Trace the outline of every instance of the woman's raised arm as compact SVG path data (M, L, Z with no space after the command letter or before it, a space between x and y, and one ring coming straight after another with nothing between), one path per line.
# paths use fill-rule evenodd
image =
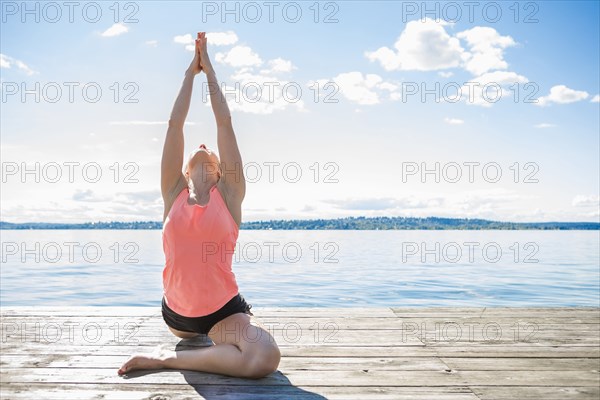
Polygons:
M201 66L207 77L209 91L211 100L211 104L215 118L217 127L217 142L222 172L222 179L230 194L234 196L239 203L244 199L246 187L242 161L232 124L231 115L225 98L219 86L215 71L210 61L207 50L207 40L204 32L201 32L198 37L200 50Z
M185 179L182 172L184 152L184 134L183 129L190 105L194 77L201 71L199 47L199 39L196 39L196 49L193 60L186 71L182 86L177 97L169 120L167 133L164 144L161 165L161 192L166 205L170 202L174 195L173 191L177 188L180 181Z

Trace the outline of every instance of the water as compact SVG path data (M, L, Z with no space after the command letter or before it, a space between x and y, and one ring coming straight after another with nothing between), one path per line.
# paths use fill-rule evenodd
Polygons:
M253 307L276 306L335 307L410 306L600 306L600 232L596 231L259 231L241 230L233 266L241 293ZM161 231L91 230L48 230L8 231L1 231L2 253L0 300L2 307L19 306L161 306L163 257Z

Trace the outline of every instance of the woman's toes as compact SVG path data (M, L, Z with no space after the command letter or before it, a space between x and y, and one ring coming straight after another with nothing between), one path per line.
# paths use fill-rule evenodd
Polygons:
M131 370L130 366L129 361L125 363L124 363L118 371L118 374L121 375L126 373L130 371Z
M136 360L137 360L139 356L132 356L124 363L118 371L118 374L121 375L131 371L135 369Z
M127 368L126 366L122 366L118 371L118 374L121 375L125 374L127 372Z

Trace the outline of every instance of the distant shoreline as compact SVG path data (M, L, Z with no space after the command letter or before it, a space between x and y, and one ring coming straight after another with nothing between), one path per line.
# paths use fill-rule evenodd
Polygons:
M384 217L348 217L335 219L291 220L278 220L243 222L239 230L600 230L600 222L505 222L477 219L464 219L429 217L425 218ZM0 230L69 230L96 229L113 230L117 229L126 230L153 230L162 229L162 222L156 221L114 222L58 223L12 223L0 221Z

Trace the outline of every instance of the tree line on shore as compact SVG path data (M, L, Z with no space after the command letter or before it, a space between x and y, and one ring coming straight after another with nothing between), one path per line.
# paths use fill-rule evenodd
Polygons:
M423 218L403 217L346 217L333 219L291 220L275 220L243 222L239 229L258 230L600 230L600 223L594 222L504 222L479 219L446 218L430 217ZM25 223L12 223L0 221L0 229L24 230L35 229L162 229L162 221L144 221L122 222L118 221L104 222L69 223L43 223L39 222Z

